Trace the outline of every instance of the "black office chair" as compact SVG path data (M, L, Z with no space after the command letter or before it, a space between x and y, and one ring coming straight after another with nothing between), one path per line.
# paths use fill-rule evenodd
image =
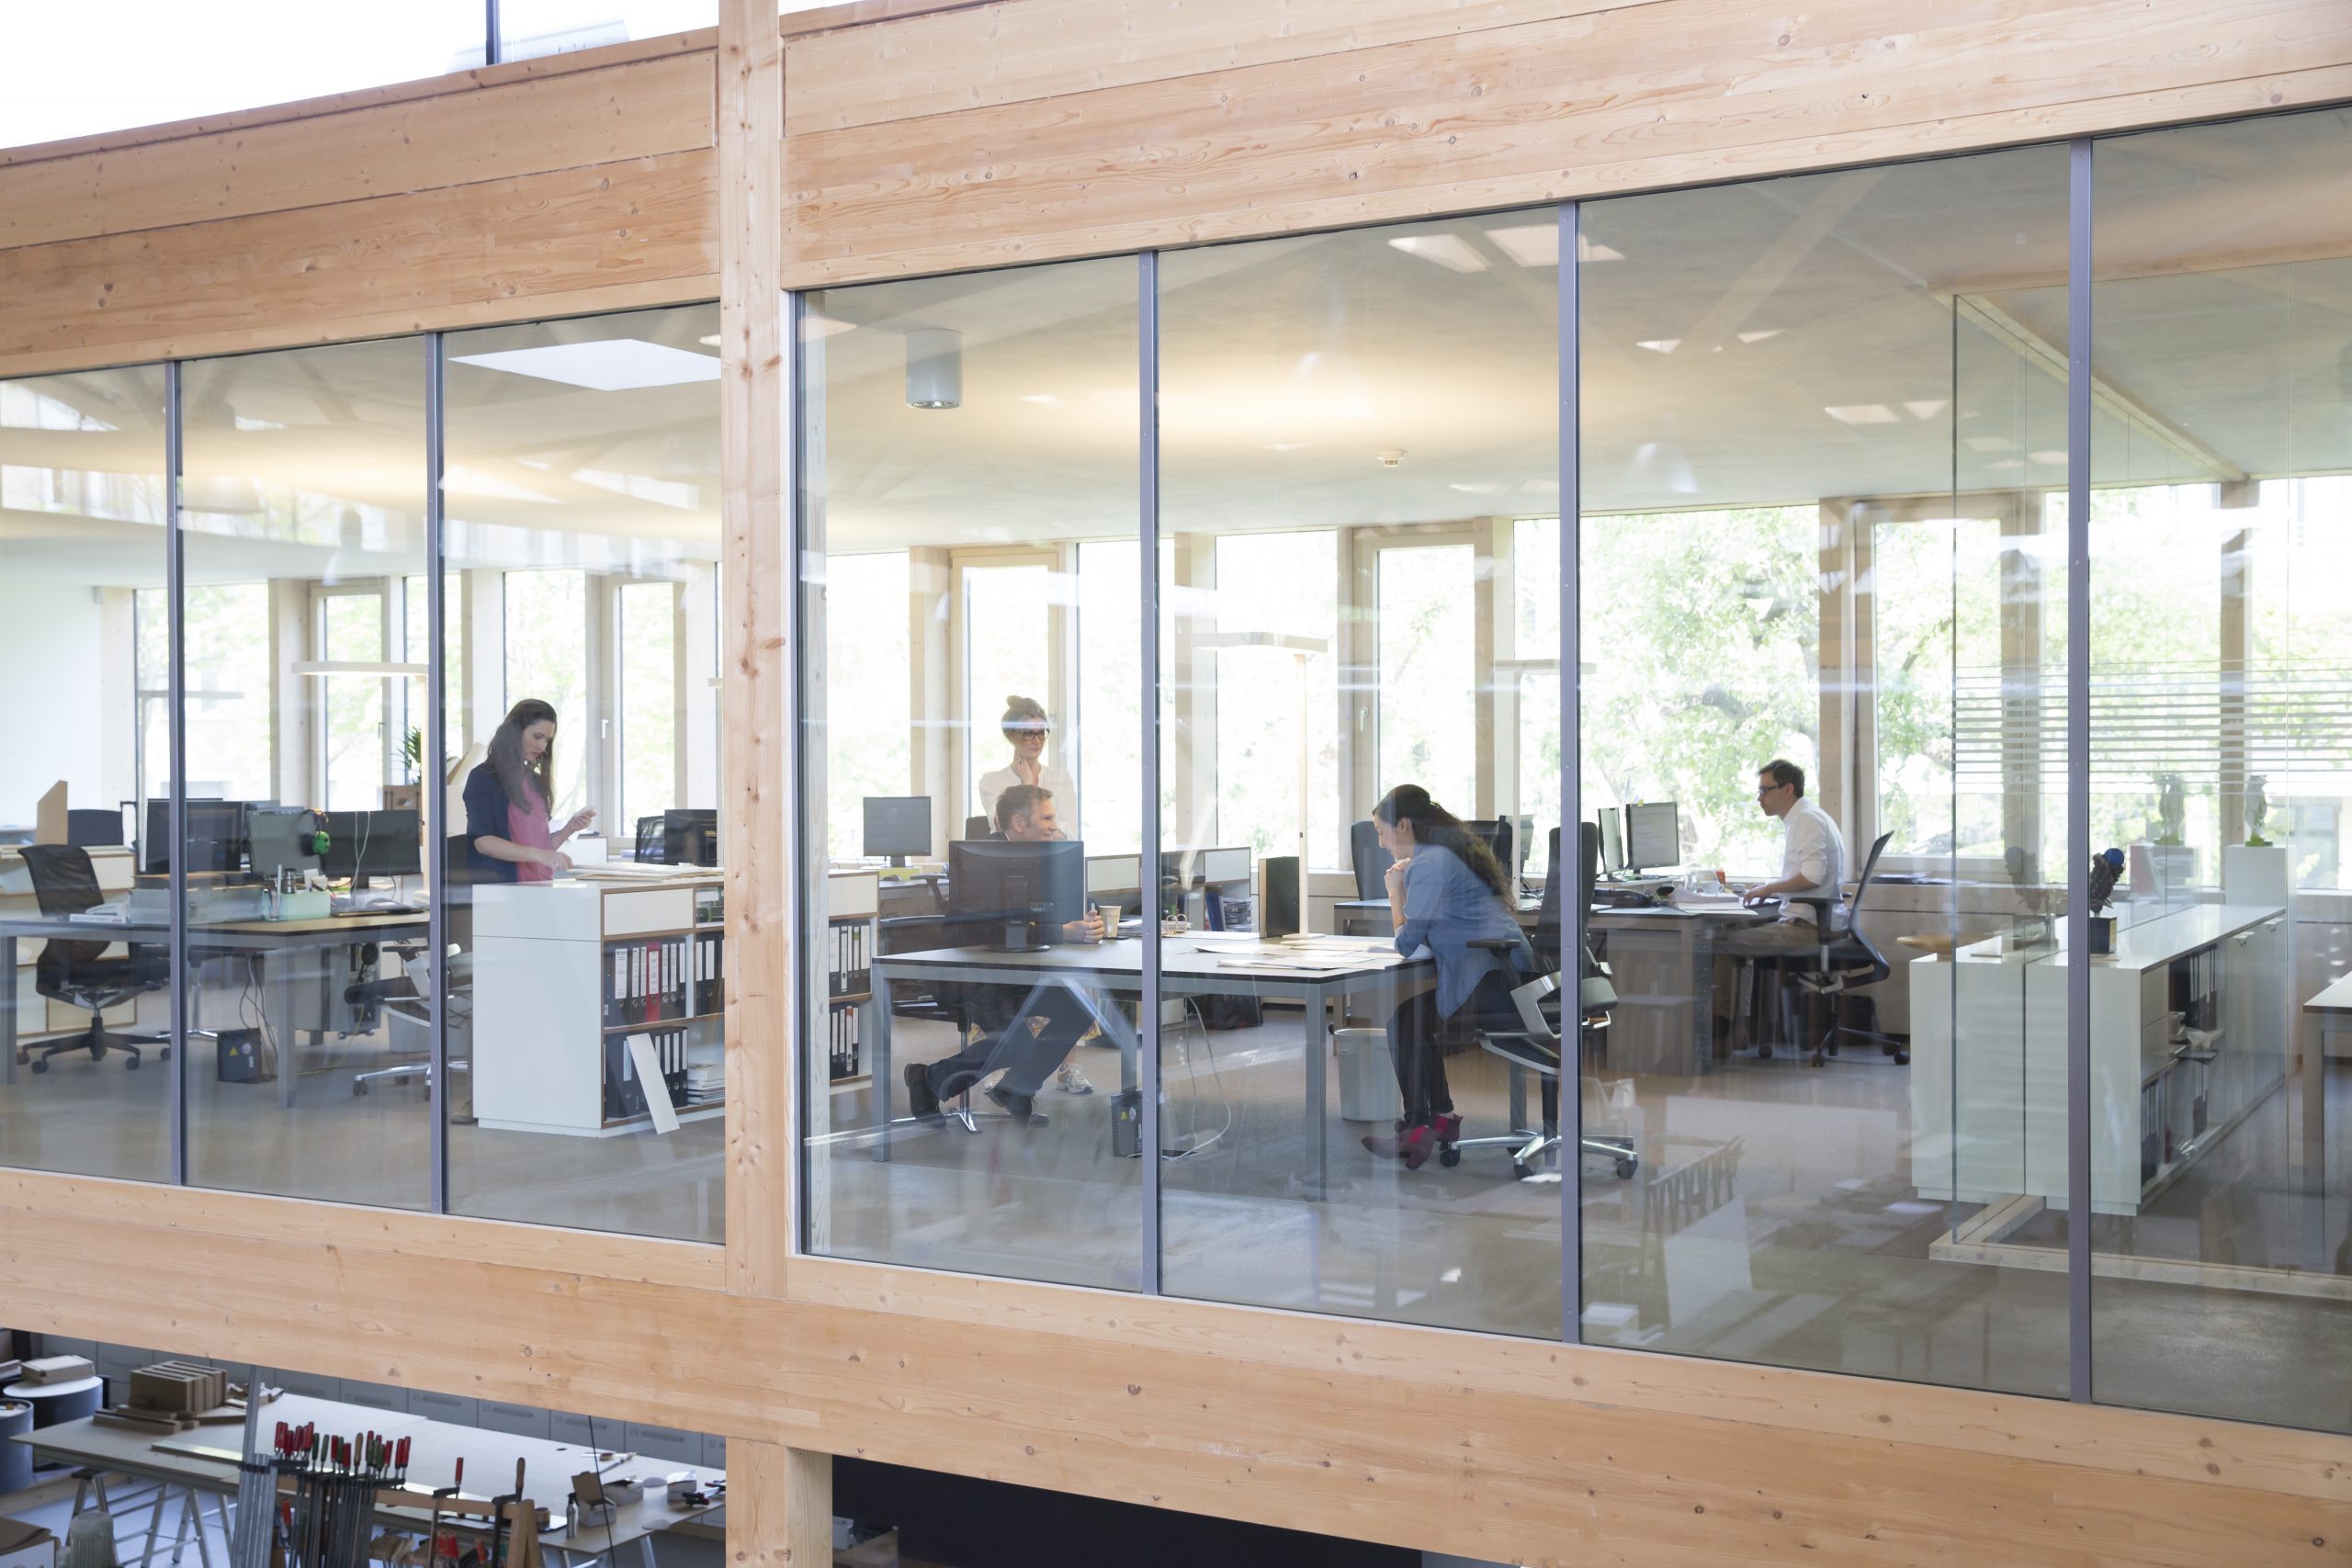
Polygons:
M967 818L963 837L966 840L989 839L996 830L995 825L989 817L983 815L973 815Z
M68 845L81 847L97 846L101 847L122 846L125 841L123 817L120 809L85 808L68 808L65 838Z
M110 940L51 939L45 942L35 970L38 994L87 1010L92 1019L88 1032L69 1041L45 1046L30 1063L34 1073L47 1072L51 1057L84 1049L96 1061L111 1050L127 1055L127 1070L140 1066L143 1045L157 1045L159 1055L168 1058L170 1051L164 1035L127 1036L106 1029L104 1010L145 992L164 989L169 983L168 950L158 944L129 944L125 956L105 957ZM87 850L80 846L28 845L18 851L29 872L41 915L53 919L66 918L98 906L104 899ZM28 1059L28 1051L19 1049L18 1061Z
M1385 873L1394 857L1379 844L1376 823L1367 819L1355 822L1351 826L1351 853L1357 888L1357 897L1361 899L1385 899L1387 896L1385 880Z
M642 816L638 818L635 827L634 859L640 863L655 863L663 861L665 850L665 818L659 814L651 816Z
M1843 928L1833 930L1829 914L1834 899L1826 895L1802 896L1787 900L1812 908L1824 940L1805 968L1792 969L1787 977L1810 998L1826 1002L1829 1022L1807 1060L1810 1066L1823 1066L1847 1035L1878 1043L1883 1055L1906 1066L1910 1060L1907 1044L1880 1032L1848 1025L1841 1001L1849 994L1888 978L1892 970L1886 959L1860 931L1860 919L1878 863L1893 834L1882 834L1872 844Z
M1475 819L1463 821L1464 829L1486 842L1514 889L1519 886L1517 863L1514 858L1515 823L1509 819Z
M1560 1146L1559 1111L1564 1009L1556 964L1564 931L1559 869L1559 829L1550 834L1549 874L1534 945L1539 967L1550 957L1553 968L1512 990L1521 1029L1480 1032L1481 1048L1540 1079L1542 1110L1540 1128L1515 1128L1504 1134L1461 1140L1440 1151L1441 1165L1457 1165L1462 1150L1474 1147L1506 1147L1511 1149L1514 1175L1522 1181L1537 1176L1537 1162ZM1583 955L1577 1003L1577 1026L1587 1051L1594 1050L1607 1029L1616 998L1606 966L1593 958L1588 947ZM1619 1179L1629 1179L1638 1171L1638 1156L1631 1139L1580 1134L1578 1153L1609 1158ZM1598 874L1599 839L1595 824L1580 823L1579 888L1589 908Z

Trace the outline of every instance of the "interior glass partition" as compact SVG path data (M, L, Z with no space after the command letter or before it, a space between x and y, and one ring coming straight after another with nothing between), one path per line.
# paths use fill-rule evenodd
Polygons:
M450 722L439 768L450 908L448 1202L456 1213L715 1242L723 1240L726 954L718 810L721 740L714 712L719 494L718 308L700 305L451 333L445 341L445 677Z
M801 783L808 843L830 847L804 866L806 1241L813 1252L1102 1286L1135 1288L1140 1280L1142 1166L1135 1154L1144 890L1136 763L1143 747L1137 414L1137 265L1130 258L824 291L804 297L800 337Z
M2352 794L2352 623L2343 594L2352 509L2352 112L2334 110L2103 141L2095 148L2090 750L2092 855L2113 849L2120 865L2090 959L2090 1148L2094 1394L2100 1400L2342 1432L2352 1419L2352 1269L2345 1130L2352 1087L2342 1061L2352 913L2340 846L2344 804Z
M164 372L157 366L0 381L0 707L7 713L12 743L0 757L0 1164L129 1179L170 1181L168 936L168 911L155 887L137 886L144 799L164 795L169 735ZM119 932L71 922L95 906L144 918ZM167 874L168 835L145 845Z
M2064 1230L2047 1209L2047 1153L2064 1179L2064 1018L2022 987L2059 895L2042 857L2063 818L2064 769L2036 740L2046 681L2063 667L2063 537L2046 519L2065 481L2066 151L2044 149L1586 203L1581 209L1580 694L1583 812L1596 827L1601 882L1588 931L1614 992L1584 1026L1585 1133L1636 1155L1632 1170L1591 1142L1580 1171L1585 1341L2049 1394L2068 1386ZM1789 897L1835 897L1825 943L1820 911Z
M1159 258L1163 660L1159 772L1167 791L1157 895L1163 928L1160 1111L1162 1286L1169 1293L1548 1337L1561 1326L1558 1161L1542 1139L1556 1075L1487 1049L1489 1032L1521 1029L1510 992L1548 972L1558 952L1557 912L1533 884L1563 887L1548 846L1558 825L1556 696L1551 705L1554 783L1532 787L1518 761L1526 673L1557 690L1558 531L1519 525L1557 515L1557 212L1548 209L1170 253Z
M396 687L424 684L425 666L391 657L401 584L424 569L425 343L413 338L190 362L182 372L186 812L187 1048L177 1065L187 1094L188 1179L197 1184L403 1208L428 1205L430 1124L422 1098L373 1090L417 1073L429 1049L420 980L430 972L419 794L387 724Z

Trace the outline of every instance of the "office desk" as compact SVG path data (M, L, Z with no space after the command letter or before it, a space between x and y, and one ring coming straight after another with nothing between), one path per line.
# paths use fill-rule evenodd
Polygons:
M281 1105L292 1106L295 1095L292 965L270 961L270 955L342 947L426 932L428 920L422 913L397 911L293 921L239 921L190 927L187 932L191 956L197 959L254 954L263 958L263 1010L270 1040L284 1052L277 1074ZM42 916L0 919L0 1085L14 1085L17 1069L17 942L21 939L130 942L169 947L168 925L96 923Z
M714 1511L712 1507L672 1507L662 1479L684 1472L707 1480L723 1479L724 1472L641 1457L615 1465L608 1478L650 1477L645 1495L639 1503L616 1509L609 1532L601 1520L574 1533L564 1529L564 1505L574 1472L594 1467L593 1450L547 1440L429 1420L419 1416L288 1393L266 1405L261 1415L265 1438L278 1422L315 1422L322 1433L346 1437L364 1430L412 1440L410 1484L429 1487L449 1485L457 1459L467 1461L469 1495L483 1498L511 1489L517 1460L526 1463L525 1494L549 1511L550 1528L540 1534L542 1551L562 1564L584 1562L634 1544L645 1568L653 1568L650 1541L655 1533ZM239 1484L234 1451L243 1440L239 1426L199 1427L173 1437L83 1418L14 1438L46 1461L154 1482L165 1489L198 1490L233 1496ZM378 1508L378 1523L391 1529L422 1533L431 1518L429 1505L414 1509Z
M1340 899L1334 902L1334 917L1342 935L1363 935L1385 939L1391 931L1388 901L1385 897ZM1521 898L1515 905L1514 917L1522 929L1532 930L1539 917L1543 901L1539 896Z
M1412 985L1435 981L1433 962L1402 959L1386 942L1325 937L1317 944L1362 945L1362 962L1341 968L1293 966L1227 967L1228 958L1265 955L1270 946L1245 933L1204 933L1161 940L1161 996L1242 995L1302 1002L1310 1023L1303 1040L1305 1113L1312 1166L1308 1182L1317 1197L1323 1192L1329 1169L1323 1111L1330 1005L1359 993L1369 994L1373 1016L1385 1020ZM1003 953L976 946L927 950L875 957L871 994L864 1005L863 1037L869 1052L877 1122L885 1134L873 1157L887 1161L897 1076L891 1054L889 984L978 983L1023 988L1059 975L1077 986L1119 997L1141 996L1144 943L1138 937L1101 943L1058 945L1037 953ZM1122 1090L1136 1089L1139 1043L1118 1009L1105 1013L1105 1031L1122 1051Z
M1609 962L1617 1001L1608 1032L1608 1066L1612 1071L1693 1077L1708 1070L1714 1057L1713 1004L1716 939L1724 933L1770 922L1776 916L1745 908L1733 900L1709 900L1701 903L1626 908L1596 906L1588 915L1587 932Z

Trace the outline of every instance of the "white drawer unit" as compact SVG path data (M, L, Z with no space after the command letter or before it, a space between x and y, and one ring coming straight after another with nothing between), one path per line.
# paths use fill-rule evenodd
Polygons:
M627 1447L649 1458L692 1465L702 1462L702 1437L697 1433L630 1422L627 1427Z
M475 1398L411 1389L407 1395L406 1408L408 1412L435 1421L465 1426L477 1426L480 1402Z
M543 1439L551 1438L551 1413L540 1408L484 1399L480 1401L476 1423L481 1429Z
M286 1392L327 1400L336 1400L344 1397L342 1380L292 1370L268 1369L264 1375L266 1382Z
M354 1380L343 1380L340 1384L340 1396L343 1402L391 1412L406 1412L409 1408L409 1392L397 1386Z

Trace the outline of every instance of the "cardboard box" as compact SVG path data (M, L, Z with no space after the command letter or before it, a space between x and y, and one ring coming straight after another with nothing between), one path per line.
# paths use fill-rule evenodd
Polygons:
M55 1537L46 1528L10 1518L0 1518L0 1568L55 1568L58 1546Z

